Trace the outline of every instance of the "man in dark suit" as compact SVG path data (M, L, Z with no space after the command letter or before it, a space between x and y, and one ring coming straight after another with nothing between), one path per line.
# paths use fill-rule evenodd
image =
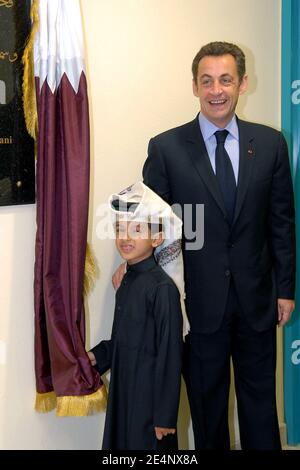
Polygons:
M193 62L193 93L200 100L201 113L191 122L165 132L150 140L148 157L143 168L144 182L170 204L179 203L184 213L185 205L192 206L192 213L195 217L197 204L204 204L204 246L194 251L192 245L184 251L187 311L192 328L186 340L185 367L184 371L191 411L196 449L229 449L228 412L228 400L230 380L230 357L233 363L242 449L280 449L280 444L275 393L276 344L276 324L282 326L288 321L294 308L295 260L294 210L292 183L286 142L281 133L269 127L238 120L235 111L239 96L246 91L248 78L245 72L245 55L238 46L222 42L213 42L201 48ZM185 219L184 233L197 225L197 221Z

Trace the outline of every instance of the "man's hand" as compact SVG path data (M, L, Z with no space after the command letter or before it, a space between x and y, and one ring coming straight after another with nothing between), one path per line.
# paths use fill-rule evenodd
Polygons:
M125 273L125 271L126 263L122 263L117 269L113 275L112 279L112 283L115 290L117 290L120 286Z
M155 430L156 437L159 441L160 440L165 436L169 434L175 434L176 430L175 428L168 428L156 427L154 428Z
M94 353L92 351L88 351L87 354L90 360L92 366L95 366L97 363Z
M286 324L288 322L295 307L295 304L294 300L286 299L279 299L281 298L277 299L278 309L278 326L282 326Z

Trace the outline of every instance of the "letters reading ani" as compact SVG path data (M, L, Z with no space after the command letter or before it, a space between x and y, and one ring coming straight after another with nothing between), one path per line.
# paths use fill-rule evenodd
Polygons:
M30 12L31 0L0 0L0 15L0 42L1 46L0 53L0 205L25 204L34 203L35 199L34 150L33 140L27 133L24 116L22 91L23 71L22 58L26 41L31 29Z

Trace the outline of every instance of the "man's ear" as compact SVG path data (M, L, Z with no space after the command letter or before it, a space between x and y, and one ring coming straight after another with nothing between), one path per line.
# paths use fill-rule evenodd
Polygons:
M241 95L245 93L247 91L248 87L248 76L249 75L245 74L239 87L239 95Z
M152 240L152 244L153 248L157 248L159 246L163 243L165 238L164 236L164 232L158 232L153 236Z
M192 85L193 93L195 97L199 97L198 87L197 84L194 80L193 78L192 83Z

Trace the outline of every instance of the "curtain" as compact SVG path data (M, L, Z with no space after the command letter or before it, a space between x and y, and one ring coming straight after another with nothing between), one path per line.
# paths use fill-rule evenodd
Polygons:
M98 372L91 366L85 350L85 319L83 297L83 288L87 235L89 188L89 164L90 142L87 85L85 72L81 14L79 0L40 0L38 12L39 27L35 38L34 51L34 67L36 83L38 124L37 145L37 224L34 291L35 299L35 361L37 394L36 409L43 412L56 408L57 416L83 416L102 410L106 400L106 392Z

